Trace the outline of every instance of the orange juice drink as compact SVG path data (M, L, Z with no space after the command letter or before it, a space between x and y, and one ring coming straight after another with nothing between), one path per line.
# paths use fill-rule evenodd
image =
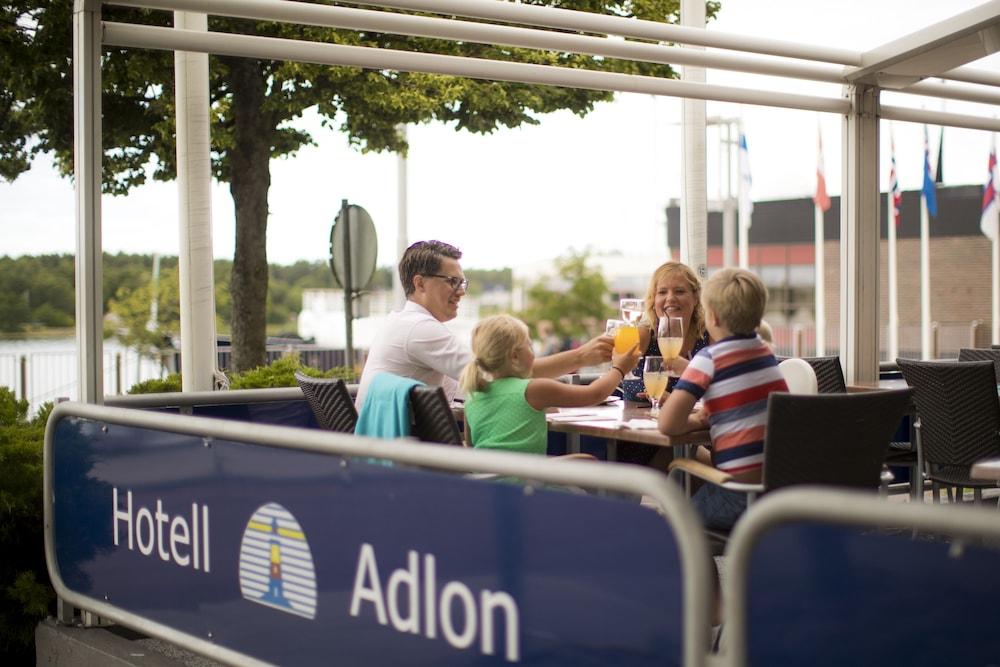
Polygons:
M669 374L665 372L656 372L646 371L643 375L643 379L647 395L652 402L656 404L666 389L669 379Z
M614 341L614 348L616 353L621 354L627 353L631 349L639 343L638 327L626 325L618 328Z
M666 360L671 360L675 359L679 356L683 342L683 338L677 337L658 337L658 343L661 355Z

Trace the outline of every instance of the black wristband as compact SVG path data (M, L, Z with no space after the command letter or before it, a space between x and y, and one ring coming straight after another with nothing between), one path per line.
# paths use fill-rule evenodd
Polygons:
M617 370L621 375L622 379L624 379L626 374L623 370L616 366L612 366L612 369Z

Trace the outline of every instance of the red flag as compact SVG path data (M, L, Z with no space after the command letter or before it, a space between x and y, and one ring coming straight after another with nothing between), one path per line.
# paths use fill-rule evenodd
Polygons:
M896 165L894 143L894 139L890 133L891 151L890 184L890 191L892 195L892 209L891 213L892 219L897 227L900 225L902 195L898 181L896 170Z
M829 210L832 204L827 192L824 171L824 165L821 134L820 133L818 147L817 178L816 192L814 198L815 205L825 212Z

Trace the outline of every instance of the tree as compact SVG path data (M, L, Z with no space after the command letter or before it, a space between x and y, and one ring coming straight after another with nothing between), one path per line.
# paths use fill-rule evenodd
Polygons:
M590 337L603 331L605 320L615 311L607 304L608 286L600 270L586 265L590 253L571 251L567 256L556 260L557 278L545 276L529 288L527 294L528 307L518 315L536 332L539 321L548 320L553 324L556 334L563 338Z
M607 92L472 80L444 76L223 57L210 58L213 170L217 179L229 183L235 206L236 246L231 279L233 365L239 371L265 362L265 305L268 283L266 240L270 159L290 155L314 140L292 124L305 110L316 107L327 126L336 122L360 151L407 150L397 130L399 124L444 121L471 132L488 133L498 128L538 123L536 115L566 108L582 116L613 95ZM71 0L12 0L0 6L0 176L10 180L29 168L33 155L51 151L64 175L72 171ZM104 48L103 93L104 191L122 195L149 176L164 181L175 178L173 57L169 52ZM670 67L555 52L542 52L498 46L210 17L210 30L358 45L673 77ZM561 0L560 7L676 23L679 0ZM169 13L104 6L104 19L170 26ZM713 16L719 4L708 2L708 14Z

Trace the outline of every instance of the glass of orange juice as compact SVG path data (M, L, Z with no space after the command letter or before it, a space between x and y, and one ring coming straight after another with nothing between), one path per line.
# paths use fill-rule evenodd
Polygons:
M645 358L643 370L643 379L646 393L652 405L650 413L653 417L658 415L661 397L666 390L670 376L669 367L662 356L654 356L650 355Z
M683 345L684 336L683 327L683 319L680 317L670 317L664 316L659 319L657 330L657 340L661 355L665 362L668 373L673 373L670 369L670 363L679 356Z

